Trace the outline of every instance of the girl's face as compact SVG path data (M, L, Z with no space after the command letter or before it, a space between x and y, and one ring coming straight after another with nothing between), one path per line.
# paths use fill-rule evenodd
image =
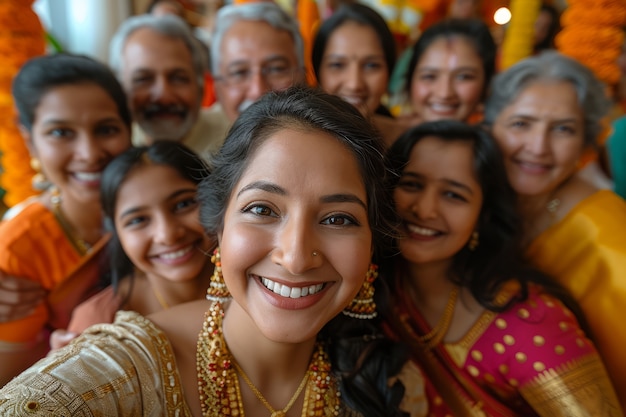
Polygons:
M32 155L40 160L43 172L49 181L58 187L65 200L81 203L99 202L100 179L102 171L113 158L131 146L129 130L120 116L116 104L106 91L94 84L82 83L65 85L53 88L43 95L35 111L34 123L30 132L25 132Z
M474 158L472 146L469 142L445 142L435 137L427 137L420 140L412 149L409 161L402 174L394 193L396 208L403 221L401 232L403 237L398 240L400 250L404 258L415 264L438 264L449 265L454 257L468 242L472 234L476 229L482 206L483 198L482 190L474 170Z
M127 177L119 188L114 213L115 228L123 249L134 265L148 275L171 281L189 281L198 277L208 261L207 253L214 244L205 234L199 220L199 206L196 198L197 185L181 176L178 172L169 166L153 164L140 166L131 170Z
M386 93L389 78L389 74L382 45L374 29L369 26L357 23L353 21L347 21L336 29L328 39L320 67L320 85L326 92L339 96L356 107L365 116L372 115L380 104L382 96Z
M370 262L372 247L372 234L368 220L367 195L357 161L351 152L335 138L322 131L282 129L274 133L256 150L242 176L232 192L225 214L223 231L220 235L221 259L224 279L236 303L245 311L265 338L275 341L297 343L313 339L325 324L340 312L354 297L363 283Z
M503 109L494 122L493 133L503 153L509 181L519 195L533 195L550 194L562 183L576 172L578 162L584 149L584 115L573 86L567 82L536 82L527 86L512 103Z
M467 120L476 109L480 102L485 82L485 74L482 61L475 48L471 42L462 37L440 38L432 42L422 55L414 70L410 94L410 99L414 110L423 121L432 121L444 119Z

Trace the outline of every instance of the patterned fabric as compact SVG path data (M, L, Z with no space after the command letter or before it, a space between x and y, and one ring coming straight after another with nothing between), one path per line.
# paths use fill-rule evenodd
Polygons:
M116 316L115 324L102 324L91 327L65 348L54 352L48 357L40 361L6 385L0 392L0 416L91 416L170 416L191 417L182 392L179 375L172 348L165 334L144 317L134 312L120 311Z
M602 190L582 201L560 222L549 228L533 241L527 251L528 258L535 266L554 278L571 293L581 307L592 330L594 341L610 375L623 407L626 407L626 356L623 351L626 341L626 327L623 322L623 318L626 314L626 202L611 191Z
M415 340L415 336L427 333L429 328L409 298L398 297L396 305L399 322L393 330L394 336L412 339L413 359L422 366L432 384L427 391L431 416L621 416L621 409L602 363L592 344L585 336L571 312L556 299L544 293L537 287L531 287L529 298L523 302L518 302L502 313L485 311L460 341L438 345L432 350L425 350ZM511 282L501 292L496 300L501 306L518 292L518 284Z
M99 278L98 257L101 248L108 238L103 238L87 256L81 256L76 250L57 221L53 213L35 199L23 206L20 211L11 218L0 223L0 270L7 274L32 280L38 282L50 292L46 303L42 303L30 316L12 322L0 323L0 352L18 351L38 340L46 328L64 328L68 325L72 309L80 302L90 295Z

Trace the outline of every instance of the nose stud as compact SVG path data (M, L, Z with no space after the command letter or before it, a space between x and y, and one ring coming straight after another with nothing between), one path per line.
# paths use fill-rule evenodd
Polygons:
M317 256L318 256L318 252L317 251L313 251L312 254L314 257Z

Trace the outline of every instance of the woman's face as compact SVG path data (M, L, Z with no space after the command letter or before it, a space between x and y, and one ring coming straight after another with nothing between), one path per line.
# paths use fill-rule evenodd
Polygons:
M386 92L389 79L389 72L381 42L374 29L369 26L351 21L347 21L336 29L331 35L327 42L319 69L320 84L323 90L331 94L337 95L358 108L361 113L366 116L373 114L381 103L381 98Z
M502 110L493 123L493 133L502 151L509 181L518 194L528 196L550 194L561 184L575 173L579 159L584 149L584 115L574 88L569 82L535 82L525 87L518 97Z
M223 231L220 235L221 260L224 279L235 301L248 315L265 337L274 341L297 343L313 339L325 324L349 304L363 283L371 258L372 234L368 219L367 194L357 161L351 152L333 136L321 131L286 128L270 135L253 154L241 178L232 191L225 214Z
M165 165L150 164L137 167L132 169L118 190L114 213L115 228L123 249L133 264L147 275L171 281L182 282L196 279L203 270L209 259L206 254L214 244L205 234L199 220L199 206L196 198L198 186L193 182L184 178L174 169Z
M436 40L425 50L415 68L413 74L410 97L414 112L424 121L451 119L466 121L475 111L480 102L485 82L485 73L482 61L475 48L471 42L461 37L441 38Z
M401 233L403 237L398 240L399 248L404 258L414 264L424 265L442 264L448 266L454 257L468 242L472 234L476 229L482 206L483 194L474 169L474 156L472 146L469 142L445 142L435 137L425 137L418 142L411 151L410 158L394 191L394 199L397 211L402 219Z
M82 83L65 85L53 88L43 95L35 111L34 121L31 131L26 133L31 154L40 160L43 172L51 183L57 186L63 196L64 201L82 203L91 203L99 201L101 173L111 160L131 146L129 130L121 118L116 104L107 92L95 84Z

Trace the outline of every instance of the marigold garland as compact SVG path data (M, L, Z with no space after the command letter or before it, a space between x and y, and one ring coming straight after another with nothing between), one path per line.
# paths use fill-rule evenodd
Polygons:
M626 23L626 0L569 0L569 6L562 15L561 22L563 29L556 37L555 44L562 53L576 59L590 68L601 80L609 85L616 84L620 78L620 71L616 61L624 40L624 34L622 28Z
M538 15L541 4L541 0L512 0L510 4L511 16L511 21L506 31L502 49L502 53L501 68L505 69L513 65L517 62L531 55L533 50L534 28L534 24Z
M11 86L12 80L23 63L33 57L44 54L45 50L45 35L44 30L38 17L32 9L33 0L0 0L0 61L2 65L0 69L0 147L2 172L0 176L0 187L6 191L4 201L9 207L36 193L31 186L31 179L34 173L29 164L30 155L24 141L19 132L16 122L16 116L11 95Z

